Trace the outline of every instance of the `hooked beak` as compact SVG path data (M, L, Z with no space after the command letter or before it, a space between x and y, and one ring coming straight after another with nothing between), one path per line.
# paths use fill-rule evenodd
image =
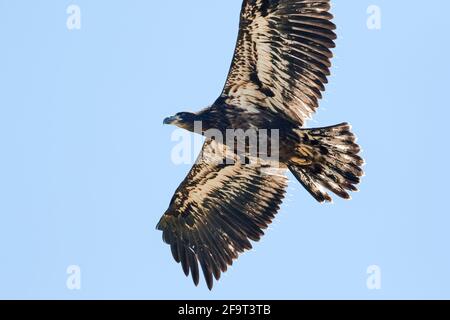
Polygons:
M175 122L178 119L174 116L170 117L168 117L164 119L163 124L165 125L169 125Z

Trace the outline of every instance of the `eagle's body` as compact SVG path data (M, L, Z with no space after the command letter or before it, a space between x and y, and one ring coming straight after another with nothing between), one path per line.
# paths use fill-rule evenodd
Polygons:
M190 131L203 135L207 138L197 162L175 193L168 209L157 226L163 233L163 240L170 245L174 259L181 264L186 276L191 272L195 285L199 282L199 264L209 288L213 286L213 277L218 280L240 253L251 248L251 240L258 241L280 208L287 186L286 171L290 171L312 196L319 202L332 201L327 190L345 199L350 199L349 191L355 191L363 172L361 168L363 161L359 155L360 149L349 125L345 123L325 128L305 129L303 125L316 109L329 73L335 37L329 0L244 0L241 15L240 29L232 65L222 94L211 106L196 113L182 112L165 120L165 124L173 124ZM247 132L255 132L258 143L265 134L268 149L276 144L276 149L263 157L259 143L254 154L248 140ZM239 149L236 136L230 141L218 139L217 133L226 138L230 131L244 132L245 147ZM247 161L250 157L259 161Z
M291 158L295 152L295 146L301 142L302 136L294 131L300 128L296 123L287 118L281 117L274 112L266 108L254 106L252 110L241 109L237 106L231 106L227 104L220 97L212 106L203 110L197 114L197 119L201 124L201 132L196 132L208 136L208 131L213 129L213 133L217 130L221 132L223 138L230 135L230 131L241 130L249 135L254 134L257 139L267 139L267 147L265 151L272 151L271 146L272 136L275 131L278 138L279 148L273 151L277 151L277 155L271 154L267 155L279 158L279 165L281 166ZM244 151L249 152L248 145ZM195 130L190 130L190 127L185 129L195 132ZM233 151L239 153L236 147Z
M288 119L281 117L272 111L258 106L253 106L253 110L248 110L245 108L241 108L238 106L231 106L223 102L219 99L210 107L200 112L201 120L205 129L218 129L224 133L230 129L240 129L244 130L253 129L276 129L283 130L289 128L300 127Z

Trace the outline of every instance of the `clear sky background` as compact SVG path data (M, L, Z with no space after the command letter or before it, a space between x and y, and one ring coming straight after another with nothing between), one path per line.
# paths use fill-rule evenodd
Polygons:
M65 299L102 298L177 299L261 298L268 299L353 298L364 299L419 298L450 298L450 272L448 188L449 54L450 2L446 0L423 2L400 0L335 0L333 9L339 37L332 76L319 112L309 126L324 126L346 121L351 122L364 150L367 175L352 202L337 201L332 205L318 205L296 181L291 183L288 198L274 224L254 250L242 256L210 293L203 283L197 289L174 261L155 226L168 205L174 191L189 169L188 165L175 166L171 160L173 128L162 126L163 117L184 110L196 110L212 103L221 91L230 63L236 38L241 0L146 1L142 0L116 1L0 0L0 298L56 298ZM81 29L69 31L66 26L66 9L71 3L81 7ZM374 3L382 9L381 30L369 30L366 24L368 7ZM77 264L81 269L81 290L68 290L66 268ZM381 270L381 290L369 290L366 284L367 268L376 264Z

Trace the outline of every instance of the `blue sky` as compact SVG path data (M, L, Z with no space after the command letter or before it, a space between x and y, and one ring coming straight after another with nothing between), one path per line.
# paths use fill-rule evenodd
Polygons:
M162 118L182 110L195 110L212 103L221 91L234 49L241 0L147 1L140 0L120 1L22 1L0 0L0 229L0 298L49 298L72 299L110 298L145 299L218 299L222 298L303 299L321 298L332 299L450 298L449 212L447 206L448 119L450 115L447 99L450 65L448 59L449 1L435 0L426 9L415 0L333 1L338 37L332 76L319 112L309 126L325 126L347 121L353 125L367 161L366 174L359 193L349 202L337 201L332 205L318 205L296 181L290 184L288 199L266 236L252 251L242 256L211 293L202 284L198 289L184 276L155 228L174 191L189 169L188 165L175 166L171 160L172 128L162 126ZM382 11L381 30L369 30L366 25L368 5L377 5ZM68 30L66 9L71 3L81 8L81 30ZM81 270L81 290L68 290L66 267L77 264ZM369 290L366 284L368 266L377 265L381 271L381 290Z

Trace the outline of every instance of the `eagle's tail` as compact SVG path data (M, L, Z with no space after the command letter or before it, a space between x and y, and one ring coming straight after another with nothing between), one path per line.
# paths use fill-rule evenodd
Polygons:
M360 182L363 172L362 168L364 161L358 154L361 150L359 146L356 142L356 137L351 131L351 126L346 123L330 127L313 129L300 129L296 131L299 135L302 142L296 147L296 155L289 161L288 166L291 172L316 200L320 202L333 201L326 189L345 199L350 199L349 191L357 191L356 185Z

